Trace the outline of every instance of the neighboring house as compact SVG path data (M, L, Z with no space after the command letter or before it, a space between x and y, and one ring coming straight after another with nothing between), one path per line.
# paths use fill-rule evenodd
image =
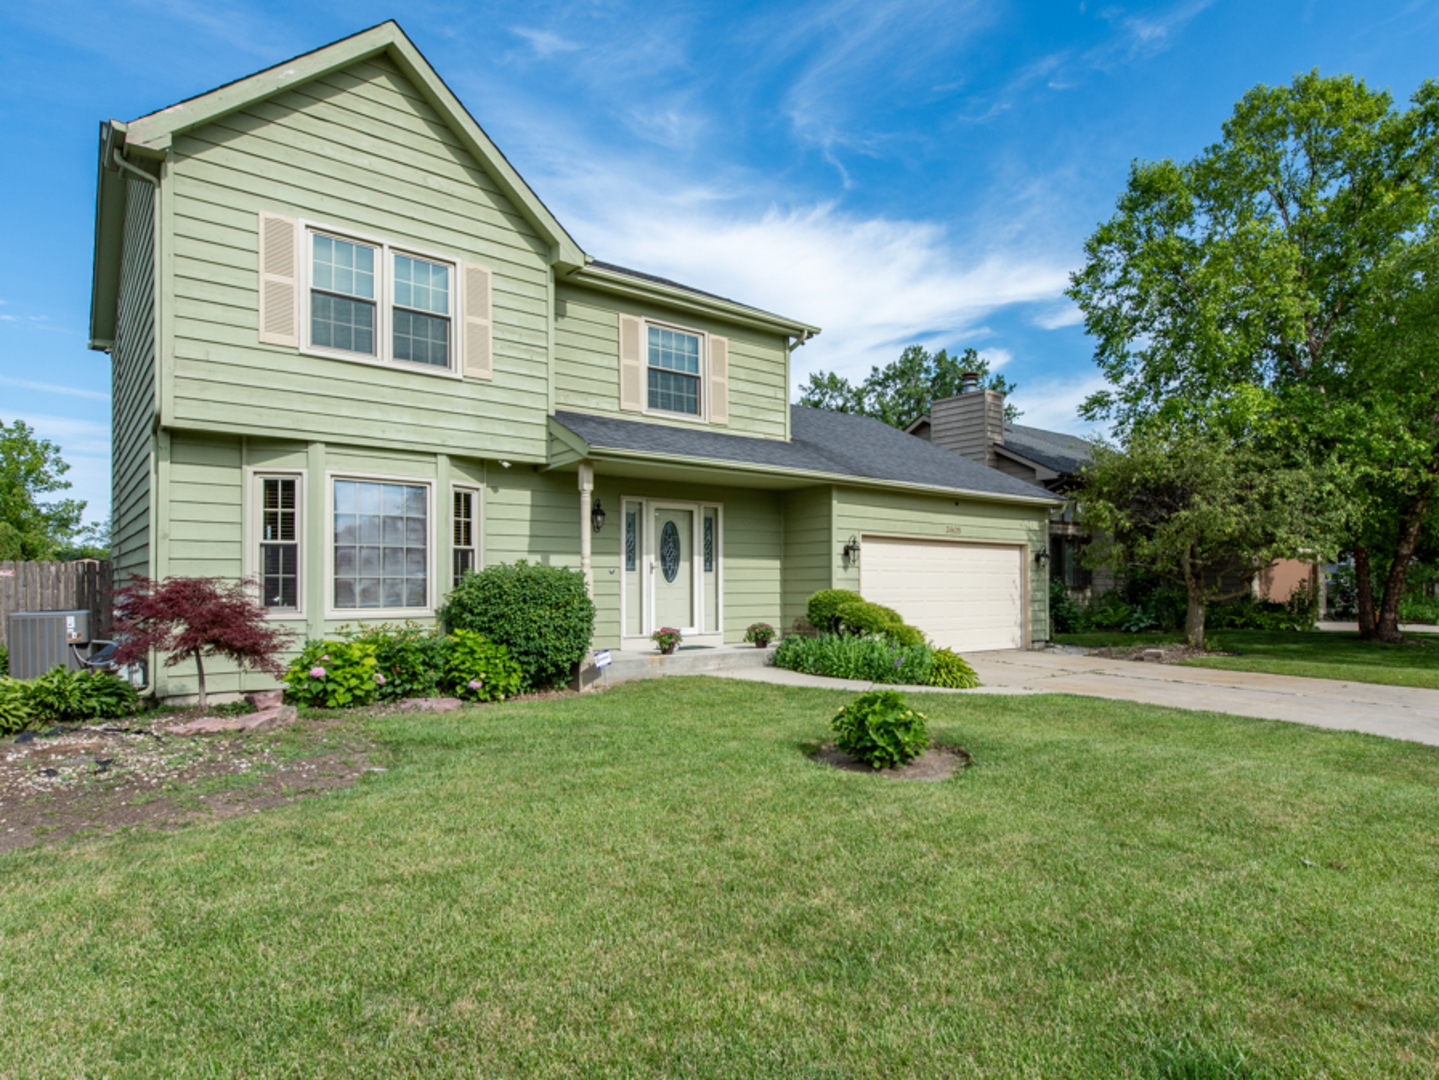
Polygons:
M976 377L965 375L961 394L933 401L930 413L912 422L906 430L913 435L1063 498L1064 503L1052 509L1048 530L1049 578L1063 581L1078 598L1087 598L1095 589L1095 575L1081 564L1080 555L1088 539L1088 532L1078 519L1076 505L1068 495L1090 455L1090 443L1077 436L1007 422L1004 417L1004 394L991 390L979 390ZM1106 574L1101 588L1113 584Z
M805 323L592 259L559 224L395 24L391 22L131 122L101 125L91 345L113 355L113 504L117 574L255 576L274 619L311 638L360 621L428 620L465 570L524 558L583 569L598 608L595 648L647 649L654 628L677 625L692 644L739 642L751 622L791 627L816 589L846 586L896 608L943 643L970 650L1023 646L1048 637L1046 576L1033 556L1045 547L1050 495L868 419L789 406L790 352L818 331ZM194 681L184 668L154 672L161 696L188 694ZM269 682L219 672L222 693Z

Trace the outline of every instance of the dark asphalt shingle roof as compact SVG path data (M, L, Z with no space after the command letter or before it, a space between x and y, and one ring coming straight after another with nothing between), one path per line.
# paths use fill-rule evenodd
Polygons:
M1006 424L1004 430L1004 447L1028 459L1049 467L1062 474L1075 474L1092 458L1089 442L1076 436L1015 424Z
M929 486L964 492L1035 499L1048 497L1041 489L916 438L879 421L853 415L792 405L790 442L563 411L556 412L554 419L594 448L662 454L680 458L719 460Z

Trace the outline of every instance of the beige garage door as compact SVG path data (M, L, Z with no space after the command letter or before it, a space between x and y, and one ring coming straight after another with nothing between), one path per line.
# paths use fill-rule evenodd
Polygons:
M939 646L963 653L1024 647L1024 598L1022 582L1022 549L1011 546L864 538L861 551L861 593L865 599L897 610L908 623L919 628Z

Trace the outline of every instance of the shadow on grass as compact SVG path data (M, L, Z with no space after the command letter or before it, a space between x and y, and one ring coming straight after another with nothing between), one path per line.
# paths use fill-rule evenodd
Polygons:
M1157 1042L1153 1051L1153 1065L1149 1075L1155 1080L1271 1080L1273 1073L1247 1058L1243 1052L1233 1047L1215 1047L1188 1035L1182 1035L1173 1039Z

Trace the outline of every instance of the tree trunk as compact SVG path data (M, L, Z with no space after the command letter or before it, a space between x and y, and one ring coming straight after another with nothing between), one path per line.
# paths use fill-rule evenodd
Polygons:
M195 658L198 674L198 707L203 713L207 708L207 698L205 677L202 656L198 649L195 653Z
M1376 620L1369 549L1364 546L1356 546L1353 553L1356 585L1356 604L1359 630L1361 637L1367 640L1374 640Z
M1203 650L1204 644L1206 608L1206 599L1202 578L1196 581L1191 578L1187 583L1187 603L1185 629L1186 639L1190 647Z
M1398 608L1402 596L1409 563L1414 554L1427 511L1429 496L1426 492L1415 496L1406 509L1402 522L1399 538L1384 589L1381 605L1375 621L1373 636L1375 640L1388 643L1398 643L1401 639L1398 627Z

